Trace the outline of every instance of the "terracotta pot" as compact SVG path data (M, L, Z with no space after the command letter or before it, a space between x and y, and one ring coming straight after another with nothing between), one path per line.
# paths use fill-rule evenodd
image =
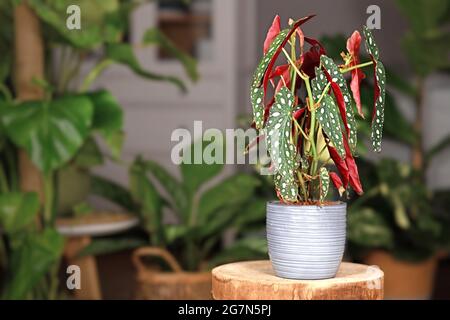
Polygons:
M211 293L211 272L185 272L170 253L164 249L152 247L144 247L134 251L132 259L133 263L137 270L137 279L136 298L148 300L208 300L212 298ZM151 267L145 265L140 258L145 256L149 256L162 258L172 268L173 272L163 272Z
M364 262L369 265L378 265L385 274L384 285L385 299L430 299L433 293L434 279L438 260L436 256L417 263L403 261L396 258L392 255L384 251L376 250L367 255Z

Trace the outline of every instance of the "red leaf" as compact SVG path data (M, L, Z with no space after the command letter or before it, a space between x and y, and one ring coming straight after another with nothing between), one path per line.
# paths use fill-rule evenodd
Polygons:
M296 31L297 34L299 38L300 48L300 52L303 53L304 44L305 40L305 37L303 32L301 28L299 26Z
M340 157L336 149L328 144L328 149L330 156L335 164L338 170L342 177L343 183L344 188L347 188L349 180L349 171L345 160Z
M317 47L318 47L321 53L322 54L326 54L325 48L323 46L319 41L313 38L305 37L305 42L306 42L312 46Z
M293 117L297 120L303 115L307 108L302 108L294 112Z
M329 172L330 177L333 184L338 191L340 195L341 197L345 191L345 189L343 186L343 184L341 178L334 172Z
M351 186L358 195L359 195L363 194L363 190L362 185L360 180L357 166L355 161L352 155L347 139L343 139L344 141L344 145L346 152L346 157L345 161L348 169L349 175L349 182Z
M265 124L269 116L270 109L273 105L275 102L275 98L273 97L270 102L266 105L264 112L264 122Z
M267 90L270 75L273 67L278 57L282 50L282 49L286 44L290 38L292 34L297 28L310 19L316 15L310 15L299 20L294 24L284 40L278 48L268 65L268 66L264 75L263 82L264 97L265 97Z
M273 82L273 78L280 77L282 77L283 80L280 79L277 84L275 91L275 94L279 92L280 89L284 86L285 86L289 87L291 82L290 71L289 66L290 65L286 64L285 65L277 66L272 72L269 79Z
M359 115L364 119L364 115L362 109L360 94L360 85L361 81L365 78L365 74L358 68L351 71L352 80L351 81L350 86L357 108ZM354 31L352 35L347 41L347 49L350 54L352 58L349 67L357 65L360 63L359 55L361 40L361 36L358 31Z
M346 106L342 92L338 84L332 81L332 78L325 68L323 69L326 76L328 80L331 84L331 88L336 99L343 123L347 133L347 137L349 137L350 133L350 128L349 130L348 125L346 111Z
M315 68L320 65L320 55L326 54L325 50L321 44L316 39L305 37L305 41L312 46L307 52L302 55L300 59L301 61L301 70L307 74L311 78L315 78Z
M254 139L246 146L246 150L244 151L248 152L249 151L259 143L261 139L262 140L265 139L265 135L260 135L258 136Z
M281 29L280 18L277 14L274 19L270 28L269 29L264 42L264 46L263 51L265 55L268 51L270 46L276 37L280 32Z
M311 78L315 78L315 68L319 66L320 64L320 58L321 54L320 50L316 47L311 47L310 49L301 56L301 70L305 73Z

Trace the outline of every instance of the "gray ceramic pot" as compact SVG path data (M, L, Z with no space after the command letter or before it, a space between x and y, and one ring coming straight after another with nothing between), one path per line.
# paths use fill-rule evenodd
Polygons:
M284 205L279 202L268 202L267 207L267 220L266 224L269 256L276 275L283 278L308 280L332 278L336 275L343 256L346 236L346 203L339 203L322 207L314 206Z

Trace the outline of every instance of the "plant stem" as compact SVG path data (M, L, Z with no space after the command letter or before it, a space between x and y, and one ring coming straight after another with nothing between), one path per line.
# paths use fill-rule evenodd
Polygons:
M9 187L7 178L5 173L4 166L2 165L0 165L0 185L1 193L8 193L9 191Z
M414 169L418 171L421 175L421 179L423 179L424 163L423 137L422 127L423 105L425 87L423 78L419 77L417 81L417 93L415 97L416 107L416 113L414 123L413 125L418 137L417 141L413 148L412 153L412 165Z
M369 61L367 62L353 66L346 68L340 69L340 71L341 73L345 73L349 71L351 71L355 69L365 67L373 64L373 61Z
M98 63L88 74L85 78L81 86L80 87L80 92L84 92L88 90L92 84L97 78L107 67L113 63L113 60L109 59L104 59Z
M8 87L3 84L0 84L0 93L4 93L3 94L5 98L8 103L12 102L13 100L12 94Z
M44 221L46 226L52 226L52 225L54 221L54 186L53 175L54 174L50 173L44 175L43 184L44 182Z
M309 138L301 127L298 123L296 119L295 118L291 119L293 120L295 126L301 133L305 139L309 141Z
M315 136L316 115L316 111L314 105L315 104L313 99L312 94L309 78L307 77L305 80L306 89L308 94L308 102L311 115L310 126L309 136L309 140L313 158L310 174L313 176L315 173L316 168L318 159L317 158L317 154Z

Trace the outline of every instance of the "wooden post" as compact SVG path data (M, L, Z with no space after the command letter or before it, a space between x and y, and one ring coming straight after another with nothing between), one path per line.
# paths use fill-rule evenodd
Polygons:
M91 237L87 236L81 236L79 237L71 237L67 239L64 254L69 265L75 265L79 266L81 274L81 289L75 289L74 294L77 299L88 300L97 300L101 299L101 292L96 261L94 256L90 256L78 257L79 252L91 243Z
M16 6L14 13L15 51L15 66L14 79L17 98L22 101L42 99L44 95L43 89L32 83L33 78L44 78L44 48L39 19L37 18L35 14L28 6L24 0L20 5ZM38 193L42 203L43 197L42 182L40 173L22 149L19 153L20 187L24 191L34 191Z
M214 299L219 300L337 300L345 299L360 300L374 300L383 299L383 284L384 274L378 267L342 262L335 278L320 280L294 280L279 278L274 273L270 261L250 261L229 264L217 267L212 272L212 294Z

